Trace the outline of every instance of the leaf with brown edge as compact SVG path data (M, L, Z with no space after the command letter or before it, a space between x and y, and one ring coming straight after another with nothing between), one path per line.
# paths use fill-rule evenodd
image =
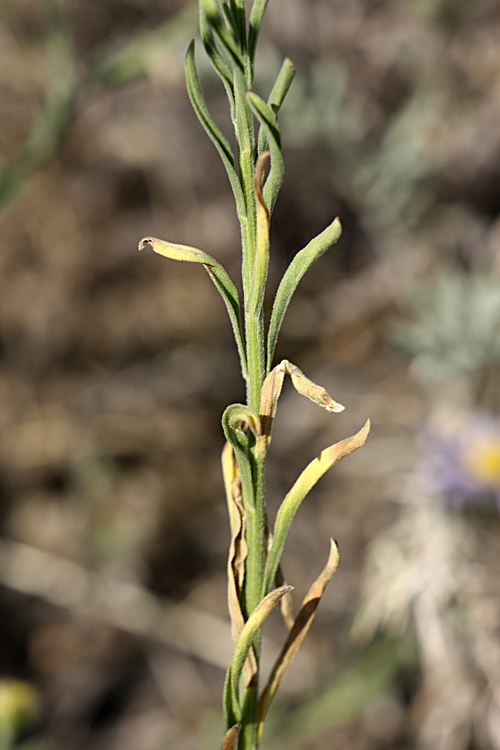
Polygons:
M222 451L222 467L231 528L231 539L228 557L227 571L228 579L228 607L230 616L232 637L235 645L244 627L245 622L240 605L240 597L244 579L245 565L248 549L245 536L246 514L243 505L241 487L241 481L234 451L228 442ZM257 666L254 651L250 650L244 666L245 684L250 684L257 674Z
M238 736L241 729L242 725L238 723L229 729L223 739L221 746L221 750L235 750Z
M268 711L283 676L287 670L310 627L321 598L328 584L338 567L339 557L337 543L332 538L329 557L326 565L320 575L310 588L302 603L298 614L284 646L273 668L265 688L259 700L257 722L258 728L257 745L259 745L262 734L264 722Z
M288 532L293 519L302 501L325 472L345 457L363 445L367 438L370 428L370 420L369 419L357 434L331 446L322 451L303 471L285 498L278 511L274 529L272 542L268 557L264 579L263 595L270 588L274 580L281 557Z
M257 449L260 455L264 455L270 443L274 418L276 413L278 400L282 390L285 375L289 375L297 392L328 411L338 413L344 410L344 406L333 400L324 388L316 384L304 375L300 369L287 360L284 360L267 375L262 388L260 409L261 427L262 433L257 442Z

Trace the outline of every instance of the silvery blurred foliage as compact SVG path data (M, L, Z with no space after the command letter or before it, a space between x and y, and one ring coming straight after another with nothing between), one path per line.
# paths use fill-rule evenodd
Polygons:
M421 750L466 750L471 747L500 749L500 593L497 576L492 576L492 562L498 559L500 540L497 524L476 529L460 514L450 514L438 495L431 493L423 477L411 476L405 489L401 514L398 520L374 539L368 553L361 607L353 628L354 638L363 640L370 639L380 630L393 634L401 634L410 628L415 634L418 644L421 685L413 701L411 713L417 748Z
M497 278L480 273L464 273L448 272L432 284L420 284L410 302L411 320L401 321L393 326L391 334L393 342L413 358L412 367L414 372L425 379L444 380L478 370L486 365L500 362L500 284Z

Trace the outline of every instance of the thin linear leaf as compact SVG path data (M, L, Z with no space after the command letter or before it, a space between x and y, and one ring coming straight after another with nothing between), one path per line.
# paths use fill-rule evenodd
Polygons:
M264 200L271 215L284 177L284 163L281 148L281 137L277 120L275 115L271 107L253 92L247 92L247 99L252 111L264 129L268 139L271 156L271 168L263 190L263 194Z
M269 156L267 151L259 156L255 169L254 190L256 205L257 243L254 266L248 300L248 311L254 315L260 315L262 310L268 273L269 261L269 212L264 201L261 188L264 166Z
M170 259L203 264L223 299L227 309L238 349L243 377L247 377L247 371L245 347L243 341L240 314L240 307L238 293L236 288L222 265L210 256L196 248L171 243L152 237L145 237L139 243L139 251L149 246L158 254Z
M268 335L267 369L268 373L271 367L278 335L287 309L293 295L300 281L310 267L339 239L342 229L340 221L337 217L326 229L310 242L307 246L297 253L287 269L278 288L273 305Z
M287 94L293 80L296 74L296 70L293 63L290 58L286 58L283 63L267 102L276 116ZM259 154L266 150L268 146L268 138L265 130L261 125L258 138L258 152Z
M229 729L223 739L221 746L221 750L235 750L238 736L242 726L241 724L237 723Z
M282 390L285 375L289 375L295 388L299 394L304 396L314 403L332 413L338 413L344 411L344 406L333 400L326 390L306 377L300 369L287 360L283 360L280 364L275 367L267 376L264 382L261 393L260 415L261 423L261 434L258 439L257 451L259 455L265 455L271 439L273 424L277 408L277 404Z
M235 20L241 48L246 57L247 52L247 44L246 23L245 4L245 0L230 0L230 3Z
M338 567L339 563L338 547L335 540L331 539L330 551L327 563L320 575L310 588L302 603L298 614L283 648L272 670L265 688L259 700L257 723L258 727L257 738L257 748L260 743L265 719L275 694L284 675L291 663L311 625L321 598L328 584Z
M268 558L264 579L263 593L268 591L274 580L281 557L288 532L293 519L302 501L325 472L345 457L363 445L367 438L370 428L370 421L369 419L357 434L327 448L318 455L304 470L282 503L277 514L272 543Z
M248 42L248 53L252 70L254 64L256 48L262 22L268 0L254 0L254 1L250 15L249 23Z
M284 586L270 592L253 611L248 619L236 645L234 655L227 673L225 694L230 684L234 714L238 713L240 705L239 697L240 693L240 680L244 664L255 639L265 620L284 595L289 591L294 589L290 586Z
M235 199L239 217L246 217L245 201L240 181L235 169L234 157L229 144L214 121L207 107L201 87L196 68L195 55L195 43L193 39L188 49L185 61L185 69L188 94L197 117L215 146L222 160L229 178Z
M234 41L233 34L226 26L220 14L216 0L200 0L200 7L205 14L208 22L224 51L229 58L233 66L239 68L242 74L244 73L245 67L243 56L241 50Z
M203 46L207 54L214 69L221 79L225 87L232 110L234 109L234 93L233 76L230 68L226 61L220 53L216 45L214 37L208 20L201 4L200 5L200 29Z

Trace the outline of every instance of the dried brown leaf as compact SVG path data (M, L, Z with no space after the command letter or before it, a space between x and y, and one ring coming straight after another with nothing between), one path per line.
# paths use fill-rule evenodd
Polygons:
M308 630L314 617L322 595L338 566L339 562L338 546L332 538L329 557L326 565L320 575L312 585L303 601L288 638L274 666L265 688L259 700L257 724L258 722L258 745L260 741L266 716L274 696L283 676L290 665Z
M266 378L262 387L260 413L262 434L258 439L258 450L261 454L265 454L271 438L272 427L277 408L277 404L283 385L285 375L289 375L297 392L328 411L337 413L343 411L344 407L332 399L324 388L316 384L304 375L300 369L287 360L283 361L273 369Z
M242 727L242 725L238 723L229 729L224 738L221 745L221 750L235 750L237 739L240 731Z

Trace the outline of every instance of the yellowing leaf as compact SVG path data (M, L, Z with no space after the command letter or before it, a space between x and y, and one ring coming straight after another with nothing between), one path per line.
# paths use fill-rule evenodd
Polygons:
M331 446L323 451L307 466L299 477L281 505L277 514L272 543L268 558L265 574L263 593L269 590L275 577L277 568L279 564L290 525L302 501L326 471L343 458L362 446L366 440L370 429L370 421L369 419L357 434Z

